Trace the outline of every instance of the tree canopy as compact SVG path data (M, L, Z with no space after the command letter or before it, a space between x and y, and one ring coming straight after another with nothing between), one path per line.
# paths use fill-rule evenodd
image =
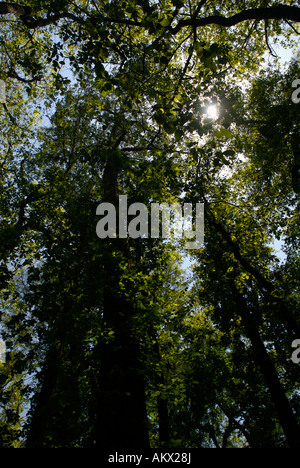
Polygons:
M1 128L0 153L0 295L1 313L0 336L5 343L5 362L0 362L0 447L5 448L98 448L104 450L163 448L300 448L299 360L291 357L300 339L299 308L299 193L300 189L299 96L300 83L298 42L300 11L297 1L275 1L153 0L29 0L23 4L0 2L0 110ZM201 248L186 249L186 238L154 236L129 236L119 196L127 196L128 205L149 207L148 225L154 217L149 206L155 204L204 205L204 242ZM96 231L101 203L109 204L121 221L113 235L100 239ZM137 212L125 213L129 223ZM280 56L289 53L285 64Z

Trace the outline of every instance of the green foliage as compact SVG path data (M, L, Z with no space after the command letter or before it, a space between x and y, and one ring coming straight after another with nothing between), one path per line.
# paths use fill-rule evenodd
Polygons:
M291 99L293 81L300 71L294 59L285 70L274 61L269 67L260 67L271 38L281 36L289 48L292 44L290 19L242 20L230 27L212 22L202 27L193 23L196 19L230 17L257 7L257 2L196 2L166 1L82 2L37 0L28 2L33 12L29 15L1 15L0 78L6 82L6 107L1 108L0 179L0 267L1 337L5 340L9 358L0 369L0 447L91 448L100 447L101 399L108 396L114 414L138 387L139 376L143 376L150 447L191 448L269 448L290 447L295 443L278 406L278 399L267 377L271 374L299 425L298 368L291 360L291 345L299 326L299 108ZM191 253L192 266L187 270L183 243L156 239L99 239L96 235L96 207L101 201L115 201L117 194L126 194L129 202L153 203L200 202L205 204L205 248ZM125 429L139 425L129 414L116 435L119 442L126 438ZM285 257L279 259L273 248L274 239L282 241ZM207 107L214 102L220 111L216 120L207 115ZM266 1L263 8L276 7L276 2ZM132 377L133 387L126 388L128 375ZM111 382L121 383L119 388L110 388ZM138 363L131 357L137 349ZM113 356L110 362L104 352Z

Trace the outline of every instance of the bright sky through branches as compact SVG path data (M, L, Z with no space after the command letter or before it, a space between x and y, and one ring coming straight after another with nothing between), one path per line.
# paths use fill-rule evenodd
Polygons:
M217 120L218 114L218 110L217 105L212 104L207 107L207 113L208 117L209 117L215 120L216 118Z

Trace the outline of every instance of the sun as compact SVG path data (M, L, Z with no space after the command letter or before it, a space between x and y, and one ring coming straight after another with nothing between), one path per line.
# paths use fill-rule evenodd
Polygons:
M217 105L213 104L212 104L207 107L207 115L212 119L217 119L218 115L218 109Z

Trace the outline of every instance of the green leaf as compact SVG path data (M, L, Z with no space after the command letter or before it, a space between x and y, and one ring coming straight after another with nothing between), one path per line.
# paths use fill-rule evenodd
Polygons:
M235 155L235 151L233 150L226 150L223 154L226 156L233 156Z
M233 136L230 130L229 130L225 128L224 127L221 131L222 134L228 139L233 137Z
M219 130L214 131L214 136L218 137L216 138L221 138L225 137L227 139L232 138L233 136L230 130L229 130L225 128L222 128Z
M164 19L160 21L161 26L166 27L167 27L171 24L172 18L168 17L165 17Z

